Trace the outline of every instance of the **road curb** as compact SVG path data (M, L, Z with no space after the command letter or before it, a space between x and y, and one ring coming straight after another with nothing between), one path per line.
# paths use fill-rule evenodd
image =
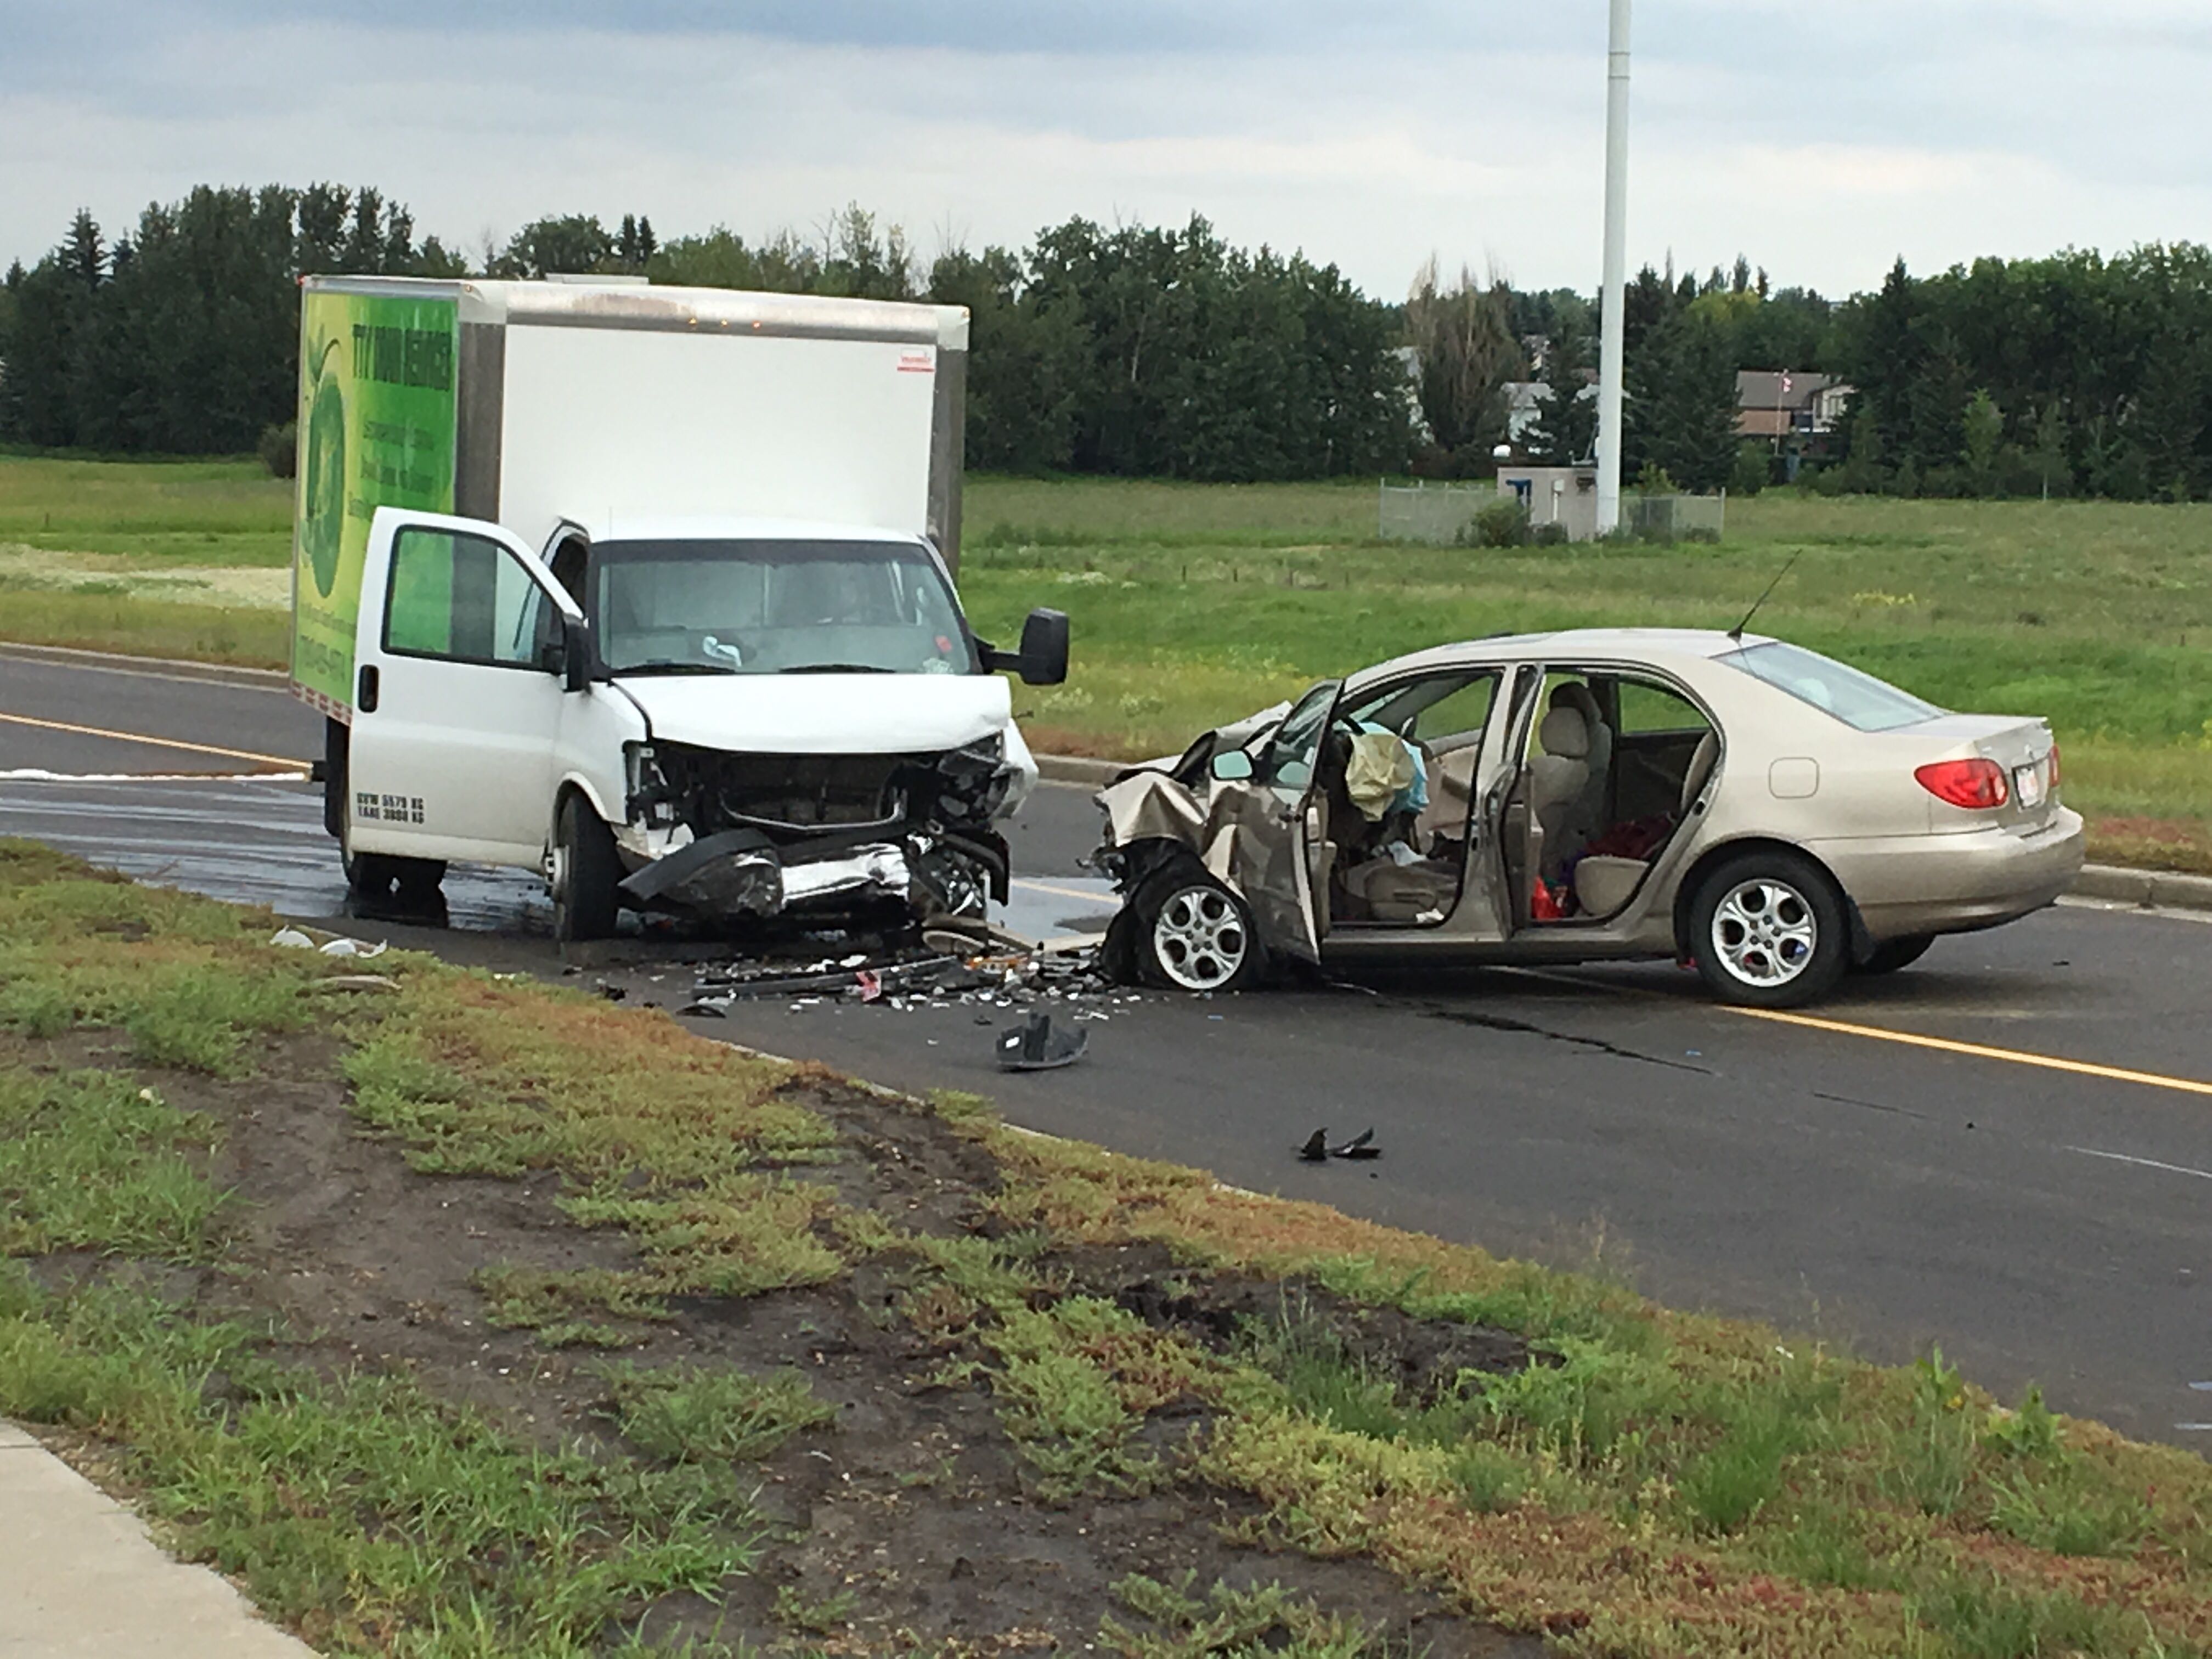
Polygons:
M213 682L282 693L289 687L289 676L286 672L66 647L0 641L0 656L77 667L134 672L146 675Z
M2070 890L2073 896L2136 905L2140 907L2212 910L2212 877L2089 864L2082 869Z

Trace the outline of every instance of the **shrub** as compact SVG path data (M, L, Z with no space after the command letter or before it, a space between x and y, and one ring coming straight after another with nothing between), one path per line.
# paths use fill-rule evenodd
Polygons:
M291 479L295 474L297 442L295 422L288 422L281 425L270 425L264 428L258 445L258 454L274 477Z
M1466 532L1471 544L1492 548L1511 548L1527 544L1531 537L1527 511L1517 497L1503 496L1477 511Z

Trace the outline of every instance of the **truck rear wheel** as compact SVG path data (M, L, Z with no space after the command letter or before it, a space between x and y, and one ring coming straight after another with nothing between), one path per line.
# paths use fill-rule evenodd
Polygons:
M562 805L557 823L556 855L552 884L554 933L557 942L567 943L607 938L614 932L619 905L617 885L623 872L611 832L583 796L571 793Z
M422 904L436 899L447 866L444 861L353 851L342 819L339 836L343 866L349 892L357 898L373 901L390 900L395 889L402 900Z

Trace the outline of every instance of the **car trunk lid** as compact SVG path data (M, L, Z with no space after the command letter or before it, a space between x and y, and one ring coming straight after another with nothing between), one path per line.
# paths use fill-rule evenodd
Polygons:
M1996 764L2004 775L2007 788L2006 803L1994 809L1963 809L1939 804L1936 813L1936 829L1966 830L1995 823L2027 832L2045 827L2055 818L2059 806L2053 776L2054 741L2048 724L2040 718L1948 714L1899 729L1897 734L1942 744L1933 758L1984 758Z

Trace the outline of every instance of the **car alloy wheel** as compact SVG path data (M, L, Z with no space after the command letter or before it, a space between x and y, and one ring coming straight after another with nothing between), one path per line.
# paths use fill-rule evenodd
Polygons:
M1722 897L1713 911L1710 943L1716 962L1732 977L1759 990L1777 990L1796 981L1814 962L1820 943L1819 919L1811 902L1790 883L1763 875L1735 884Z
M1194 992L1225 988L1238 978L1253 948L1249 926L1240 907L1231 895L1217 885L1194 883L1177 889L1161 904L1154 918L1151 935L1152 953L1161 974L1175 986Z

